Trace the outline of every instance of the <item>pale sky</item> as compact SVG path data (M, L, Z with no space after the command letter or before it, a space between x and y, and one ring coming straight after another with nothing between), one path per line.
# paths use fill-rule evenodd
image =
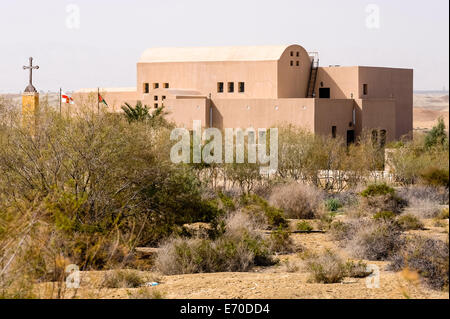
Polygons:
M18 92L27 86L28 74L21 67L28 62L28 56L33 56L40 68L34 75L34 83L38 90L73 90L89 87L130 87L136 85L136 63L145 48L156 47L300 44L308 51L319 51L321 65L360 65L414 68L414 86L416 90L441 90L449 87L449 0L308 0L157 0L0 0L0 92ZM379 10L379 18L377 23L376 12L370 4L376 5ZM79 9L79 21L75 18Z

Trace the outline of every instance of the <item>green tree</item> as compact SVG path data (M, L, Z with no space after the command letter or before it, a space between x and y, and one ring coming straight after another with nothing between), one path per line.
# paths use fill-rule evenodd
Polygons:
M425 139L425 147L428 149L435 146L444 146L448 144L448 139L445 128L446 129L444 121L442 117L438 118L438 122L426 136Z

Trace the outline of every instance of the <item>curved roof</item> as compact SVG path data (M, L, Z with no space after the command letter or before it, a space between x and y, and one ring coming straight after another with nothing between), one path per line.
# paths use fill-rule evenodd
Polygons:
M197 47L175 48L155 48L147 49L142 55L139 61L141 63L152 63L175 62L196 62L219 61L276 61L280 59L285 50L292 45L280 45L278 46L250 46L210 47Z

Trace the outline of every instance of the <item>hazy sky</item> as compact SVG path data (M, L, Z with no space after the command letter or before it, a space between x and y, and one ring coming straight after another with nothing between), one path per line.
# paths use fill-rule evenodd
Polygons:
M274 0L270 1L262 0L107 0L0 0L0 92L17 92L26 88L28 73L21 69L31 55L40 68L35 74L35 86L40 90L74 90L85 87L97 87L136 86L136 63L140 55L146 48L164 46L202 46L299 44L309 51L320 51L321 66L336 65L364 65L414 68L414 88L440 90L449 87L449 0L380 0L376 1L348 0ZM379 18L377 23L376 12L373 8L379 8Z

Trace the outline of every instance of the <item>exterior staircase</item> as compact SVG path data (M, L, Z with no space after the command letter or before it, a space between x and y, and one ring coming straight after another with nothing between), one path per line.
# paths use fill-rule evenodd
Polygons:
M315 98L315 88L319 64L319 59L317 51L309 54L312 58L310 77L308 84L307 94L307 98Z

